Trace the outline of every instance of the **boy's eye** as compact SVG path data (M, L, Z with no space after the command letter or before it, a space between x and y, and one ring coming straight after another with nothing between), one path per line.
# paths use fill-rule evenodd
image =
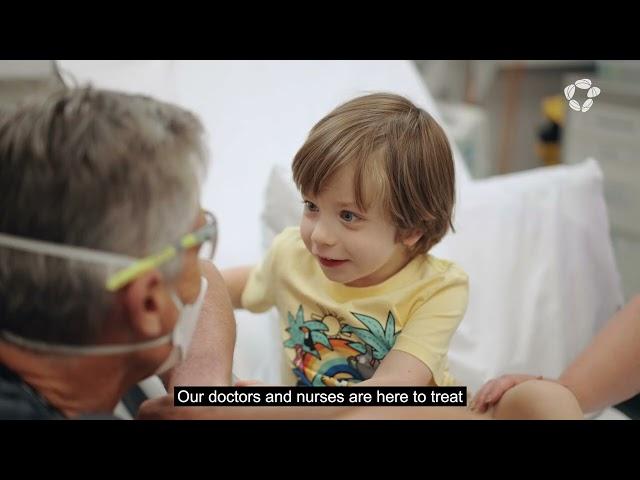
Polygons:
M340 214L340 218L344 221L350 223L358 219L358 217L355 213L348 211L341 211Z
M312 212L316 212L318 211L318 207L314 204L311 202L307 200L304 201L305 209L308 211Z

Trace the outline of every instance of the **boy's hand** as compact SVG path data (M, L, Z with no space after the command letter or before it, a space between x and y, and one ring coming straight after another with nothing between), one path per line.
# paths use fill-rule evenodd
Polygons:
M495 405L509 389L525 381L535 379L540 379L543 377L523 374L508 374L489 381L483 385L471 401L470 409L479 413L483 413L491 406Z

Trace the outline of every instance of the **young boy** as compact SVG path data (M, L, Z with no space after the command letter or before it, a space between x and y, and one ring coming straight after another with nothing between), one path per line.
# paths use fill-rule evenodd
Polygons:
M447 356L450 340L466 310L468 294L468 277L456 264L433 257L428 252L451 228L456 189L452 152L443 130L430 115L401 96L390 94L371 94L344 103L318 122L293 160L293 176L305 204L300 226L286 229L277 237L262 263L254 267L242 267L223 272L234 306L260 313L275 305L280 315L284 348L287 359L286 384L319 386L374 385L450 385L456 383L448 373Z

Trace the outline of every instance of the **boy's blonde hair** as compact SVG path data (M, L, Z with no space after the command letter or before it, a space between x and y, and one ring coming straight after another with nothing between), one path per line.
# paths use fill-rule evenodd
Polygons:
M356 98L338 107L318 122L312 129L307 139L295 156L292 167L294 180L301 193L317 195L337 172L350 163L355 167L354 187L357 206L365 210L375 201L382 201L383 208L402 236L418 231L424 235L411 249L414 254L425 253L442 239L452 225L452 217L455 200L455 173L451 149L444 131L429 114L402 96L386 93L377 93Z

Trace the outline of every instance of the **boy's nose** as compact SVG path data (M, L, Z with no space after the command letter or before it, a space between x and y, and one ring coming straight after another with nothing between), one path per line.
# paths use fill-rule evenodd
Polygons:
M322 222L317 222L313 229L311 236L312 242L318 245L332 246L336 243L335 238L331 233L330 229Z

